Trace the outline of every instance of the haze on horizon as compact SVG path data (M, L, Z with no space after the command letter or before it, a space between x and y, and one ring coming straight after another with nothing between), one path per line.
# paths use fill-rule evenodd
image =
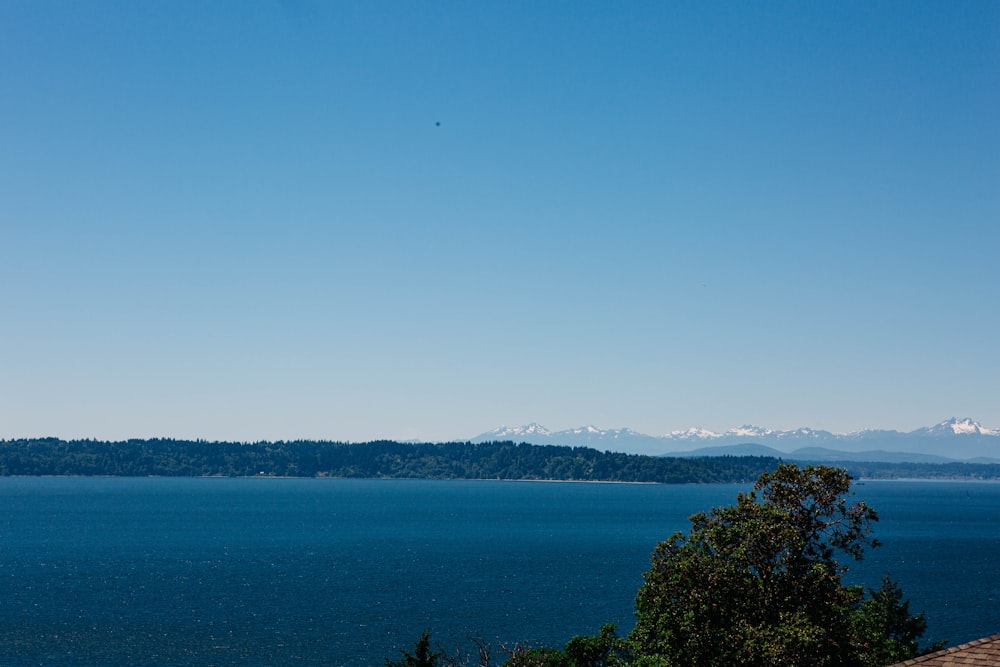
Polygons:
M911 430L957 416L1000 428L1000 261L1000 4L983 2L684 4L384 2L75 3L43 1L0 3L0 325L0 437L274 439L464 439L502 424L541 423L554 430L592 424L658 435L697 426L721 432L742 424L849 432L867 428Z

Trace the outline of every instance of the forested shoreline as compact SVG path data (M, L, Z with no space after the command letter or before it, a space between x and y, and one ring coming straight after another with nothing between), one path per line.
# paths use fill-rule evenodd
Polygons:
M402 443L388 440L357 443L322 441L285 441L246 443L197 441L166 439L134 439L116 442L43 438L0 442L0 475L215 476L263 476L430 479L483 479L685 483L750 482L777 464L777 459L756 457L731 457L708 459L678 459L605 452L583 447L543 446L510 442Z
M591 448L517 443L510 441L493 442L405 443L387 440L358 443L302 440L248 443L173 439L133 439L122 441L39 439L0 440L0 476L263 476L430 479L482 479L666 483L749 483L781 461L772 457L734 456L689 458L660 457L601 451ZM1000 479L1000 464L951 464L861 463L847 462L842 464L855 478Z

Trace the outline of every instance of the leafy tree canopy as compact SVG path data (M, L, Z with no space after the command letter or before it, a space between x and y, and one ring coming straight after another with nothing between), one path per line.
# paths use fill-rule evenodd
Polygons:
M625 667L630 664L631 651L627 641L618 636L614 623L602 626L598 635L592 636L576 636L567 643L562 651L550 648L539 648L515 652L503 667Z
M395 661L385 659L386 667L441 667L444 656L443 653L433 651L430 646L430 632L425 630L415 644L413 653L403 651L403 655L402 659Z
M644 666L731 665L763 666L884 665L918 655L917 640L926 628L923 616L911 616L897 586L888 580L866 600L863 587L845 585L842 578L849 568L836 558L861 559L866 548L878 546L870 531L878 514L863 502L847 503L851 479L845 470L823 466L780 465L775 471L762 474L751 492L738 495L736 504L693 515L690 534L676 533L656 547L636 601L636 626L629 636L636 657L635 664Z

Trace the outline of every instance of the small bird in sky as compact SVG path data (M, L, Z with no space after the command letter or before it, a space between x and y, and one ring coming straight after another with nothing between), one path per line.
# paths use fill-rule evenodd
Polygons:
M441 126L441 122L440 121L436 121L435 124L436 127L440 127Z

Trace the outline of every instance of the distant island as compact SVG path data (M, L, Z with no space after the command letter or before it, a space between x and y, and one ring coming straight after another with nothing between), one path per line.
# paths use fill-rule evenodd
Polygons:
M37 439L0 440L0 476L122 476L331 477L354 478L530 480L649 483L748 483L780 464L781 458L762 456L664 457L605 451L581 446L537 445L511 441L424 443L404 443L387 440L358 443L300 440L250 443L167 439L132 439L124 441ZM881 462L840 462L855 478L880 479L1000 479L1000 464Z

